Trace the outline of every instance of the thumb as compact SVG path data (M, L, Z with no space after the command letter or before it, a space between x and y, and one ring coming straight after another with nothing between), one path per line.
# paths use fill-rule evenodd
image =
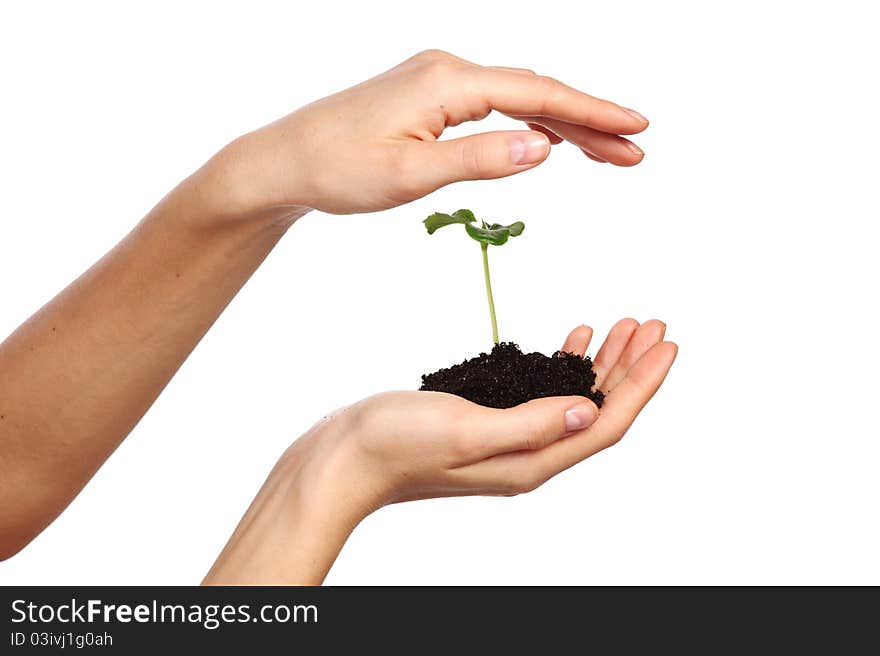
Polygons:
M430 179L424 182L435 189L456 181L502 178L535 167L546 159L550 151L550 141L546 135L536 131L522 131L490 132L454 139L423 144L423 156L427 159L421 169Z
M541 449L565 436L588 428L598 418L598 409L591 400L579 396L539 398L508 409L491 409L477 406L481 411L472 413L467 433L479 436L480 450L479 457L484 458L506 452Z

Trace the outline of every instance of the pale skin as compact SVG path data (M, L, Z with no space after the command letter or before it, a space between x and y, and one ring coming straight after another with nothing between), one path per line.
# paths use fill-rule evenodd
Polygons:
M626 318L613 326L595 359L598 386L608 394L600 412L592 402L582 397L554 397L535 400L508 410L486 408L449 394L430 392L390 392L370 397L320 422L286 450L203 583L208 584L321 584L353 528L367 515L386 504L429 498L470 495L514 495L534 490L547 479L619 441L663 381L676 356L677 346L664 340L665 324L654 320L642 323ZM591 340L593 329L581 325L568 336L562 350L583 355Z
M427 51L362 84L312 104L232 142L166 196L117 246L0 343L0 558L13 556L59 515L138 422L207 330L288 229L311 208L338 214L373 212L404 204L455 181L498 178L528 170L546 160L552 144L569 141L594 160L630 167L643 159L641 150L624 137L644 130L648 122L637 113L523 69L479 66L438 51ZM675 356L676 345L664 341L663 323L625 320L615 325L595 359L602 387L610 393L600 413L590 401L577 397L541 399L509 410L486 409L445 393L396 392L377 395L322 420L285 452L204 582L208 583L320 583L349 534L366 514L389 503L437 496L522 493L619 439L664 378ZM493 132L452 140L437 140L446 127L482 118L493 110L526 122L533 129ZM593 331L581 326L568 337L565 349L583 354Z

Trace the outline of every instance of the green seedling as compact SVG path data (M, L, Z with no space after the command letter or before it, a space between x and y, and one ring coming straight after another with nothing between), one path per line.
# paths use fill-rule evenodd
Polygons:
M524 229L524 223L519 221L506 226L497 223L489 224L482 220L478 226L475 216L471 210L461 209L451 214L435 213L423 220L429 235L438 229L448 225L457 224L463 224L468 235L481 245L485 283L491 321L493 340L495 344L499 343L496 315L490 277L488 259L488 245L499 246L505 244L509 238L521 235Z

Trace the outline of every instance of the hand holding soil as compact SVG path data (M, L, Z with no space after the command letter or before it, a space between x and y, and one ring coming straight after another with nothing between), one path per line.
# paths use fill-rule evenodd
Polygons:
M514 495L534 490L551 477L619 441L663 381L676 356L677 346L664 340L665 324L654 320L641 323L625 318L612 328L594 360L598 386L607 396L601 412L590 400L579 396L541 398L509 409L486 408L450 394L434 392L392 392L376 395L327 417L292 445L278 464L205 580L206 584L267 583L316 584L322 581L351 531L368 514L391 503L438 497L473 495ZM585 325L572 330L562 350L582 357L591 341L592 330Z

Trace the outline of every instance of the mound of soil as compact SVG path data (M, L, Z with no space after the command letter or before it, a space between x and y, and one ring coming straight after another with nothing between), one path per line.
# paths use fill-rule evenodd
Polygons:
M540 353L524 354L515 343L503 342L495 345L490 354L482 353L477 357L423 376L421 390L452 393L484 406L498 408L509 408L532 399L553 396L579 395L592 399L600 408L605 397L601 391L593 389L595 378L591 359L559 351L548 357Z

